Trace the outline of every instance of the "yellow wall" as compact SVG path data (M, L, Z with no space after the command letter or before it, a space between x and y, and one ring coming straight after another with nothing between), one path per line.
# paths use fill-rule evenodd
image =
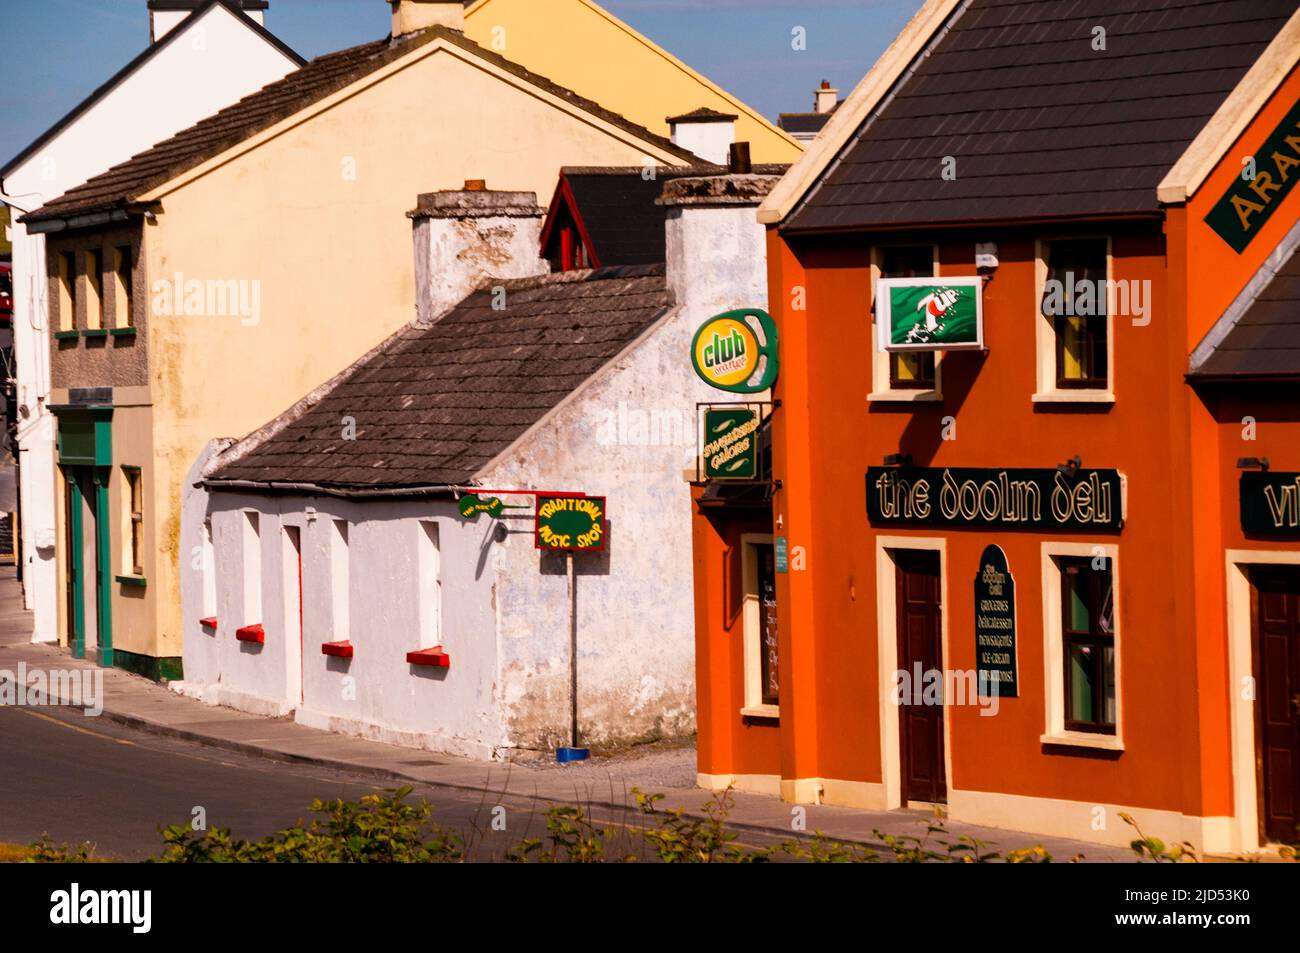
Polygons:
M751 142L751 156L755 162L787 163L796 161L804 150L798 143L741 102L589 0L480 0L466 10L465 33L471 40L662 135L670 135L666 118L704 107L739 115L736 125L736 140Z
M163 655L179 655L181 641L178 551L181 486L187 472L210 438L244 436L284 410L416 316L411 222L405 215L421 192L460 188L466 179L486 179L490 189L535 191L545 205L564 165L638 165L646 155L671 166L682 162L590 117L547 102L545 94L438 40L381 72L382 82L332 98L323 112L280 130L237 158L225 157L157 193L163 208L146 232L145 250L150 286L181 271L186 279L260 281L261 323L244 327L238 317L158 315L153 299L147 328L153 403L153 465L143 472L155 517L151 535L160 551L149 578L149 594L159 607L157 639Z

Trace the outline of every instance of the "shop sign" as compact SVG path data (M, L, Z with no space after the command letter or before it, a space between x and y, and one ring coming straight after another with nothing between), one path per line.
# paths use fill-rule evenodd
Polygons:
M1243 166L1226 192L1205 217L1204 221L1238 253L1243 251L1294 187L1300 176L1300 101L1296 102L1275 129L1252 154L1243 157Z
M1072 476L1057 468L988 469L984 468L872 468L866 474L867 513L872 524L1024 528L1062 531L1085 530L1120 530L1123 525L1123 482L1117 470L1079 469Z
M774 542L774 553L776 569L776 573L783 574L788 573L788 539L783 536L777 536Z
M974 582L974 592L977 675L980 694L1001 697L1017 697L1015 586L1004 551L998 545L988 545L982 553Z
M1275 535L1300 536L1300 473L1250 471L1241 474L1239 488L1242 532Z
M705 478L711 480L755 480L758 475L758 433L760 417L758 408L719 408L705 410L704 421L703 469Z
M878 279L876 287L876 315L880 350L893 352L983 349L982 300L983 279L978 277L939 279L931 278Z
M606 544L606 497L592 497L577 495L538 495L537 500L535 522L535 544L538 549L558 551L604 551Z
M777 333L774 321L765 311L754 309L740 309L719 315L704 323L695 334L691 347L692 362L698 377L717 389L737 393L758 393L769 389L776 380L778 369Z
M499 517L506 507L498 497L481 497L477 494L467 493L460 498L458 505L460 517L471 520L476 519L479 515L485 513L494 518Z

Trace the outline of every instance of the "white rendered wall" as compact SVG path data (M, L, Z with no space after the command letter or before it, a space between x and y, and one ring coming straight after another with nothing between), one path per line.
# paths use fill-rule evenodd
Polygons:
M723 121L721 122L700 122L680 123L673 127L672 142L713 164L724 165L729 161L730 146L735 140L735 121Z
M505 279L527 277L547 273L550 265L539 257L542 217L533 217L423 218L416 220L414 228L415 268L418 319L425 322L435 319L460 302L488 276Z
M284 75L298 64L236 19L228 9L217 5L164 47L93 106L4 178L2 200L16 208L14 219ZM28 413L19 425L21 514L26 603L33 612L33 641L56 641L58 596L54 552L54 423L47 409L50 386L44 236L28 235L25 226L13 224L14 342L19 407Z

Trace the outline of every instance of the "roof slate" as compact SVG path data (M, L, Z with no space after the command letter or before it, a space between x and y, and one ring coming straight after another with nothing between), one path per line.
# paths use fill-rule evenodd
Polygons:
M685 161L700 161L693 153L605 108L476 44L461 33L441 26L391 39L387 38L318 57L299 69L68 192L22 219L31 222L127 207L153 189L391 63L423 45L441 38L592 114Z
M881 109L851 139L835 164L787 219L789 230L806 230L1159 212L1156 186L1300 4L1298 0L973 0L950 21L950 29L898 84ZM1093 49L1094 28L1105 28L1106 50ZM943 179L944 157L955 158L955 179Z
M430 325L406 327L340 377L315 403L290 412L242 445L236 445L208 478L209 483L305 484L348 491L463 485L661 317L674 303L661 267L572 272L510 281L494 280ZM494 311L492 286L506 287L506 309ZM356 420L355 440L343 440L344 417Z
M1280 266L1268 283L1205 360L1188 375L1190 380L1300 378L1300 255L1293 250L1289 259Z

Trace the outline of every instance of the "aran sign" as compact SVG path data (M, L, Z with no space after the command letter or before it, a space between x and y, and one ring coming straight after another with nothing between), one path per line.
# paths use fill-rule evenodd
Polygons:
M956 350L978 350L983 348L982 279L978 277L941 279L929 278L878 279L876 287L876 318L879 349L889 352Z
M758 309L740 309L719 315L704 323L695 334L691 347L692 362L698 377L715 388L734 393L757 393L767 390L776 380L778 369L777 334L774 321L766 312Z
M1242 169L1224 194L1205 217L1205 222L1231 247L1239 253L1243 251L1291 191L1300 177L1300 101L1298 101L1267 138L1249 155L1243 156Z

